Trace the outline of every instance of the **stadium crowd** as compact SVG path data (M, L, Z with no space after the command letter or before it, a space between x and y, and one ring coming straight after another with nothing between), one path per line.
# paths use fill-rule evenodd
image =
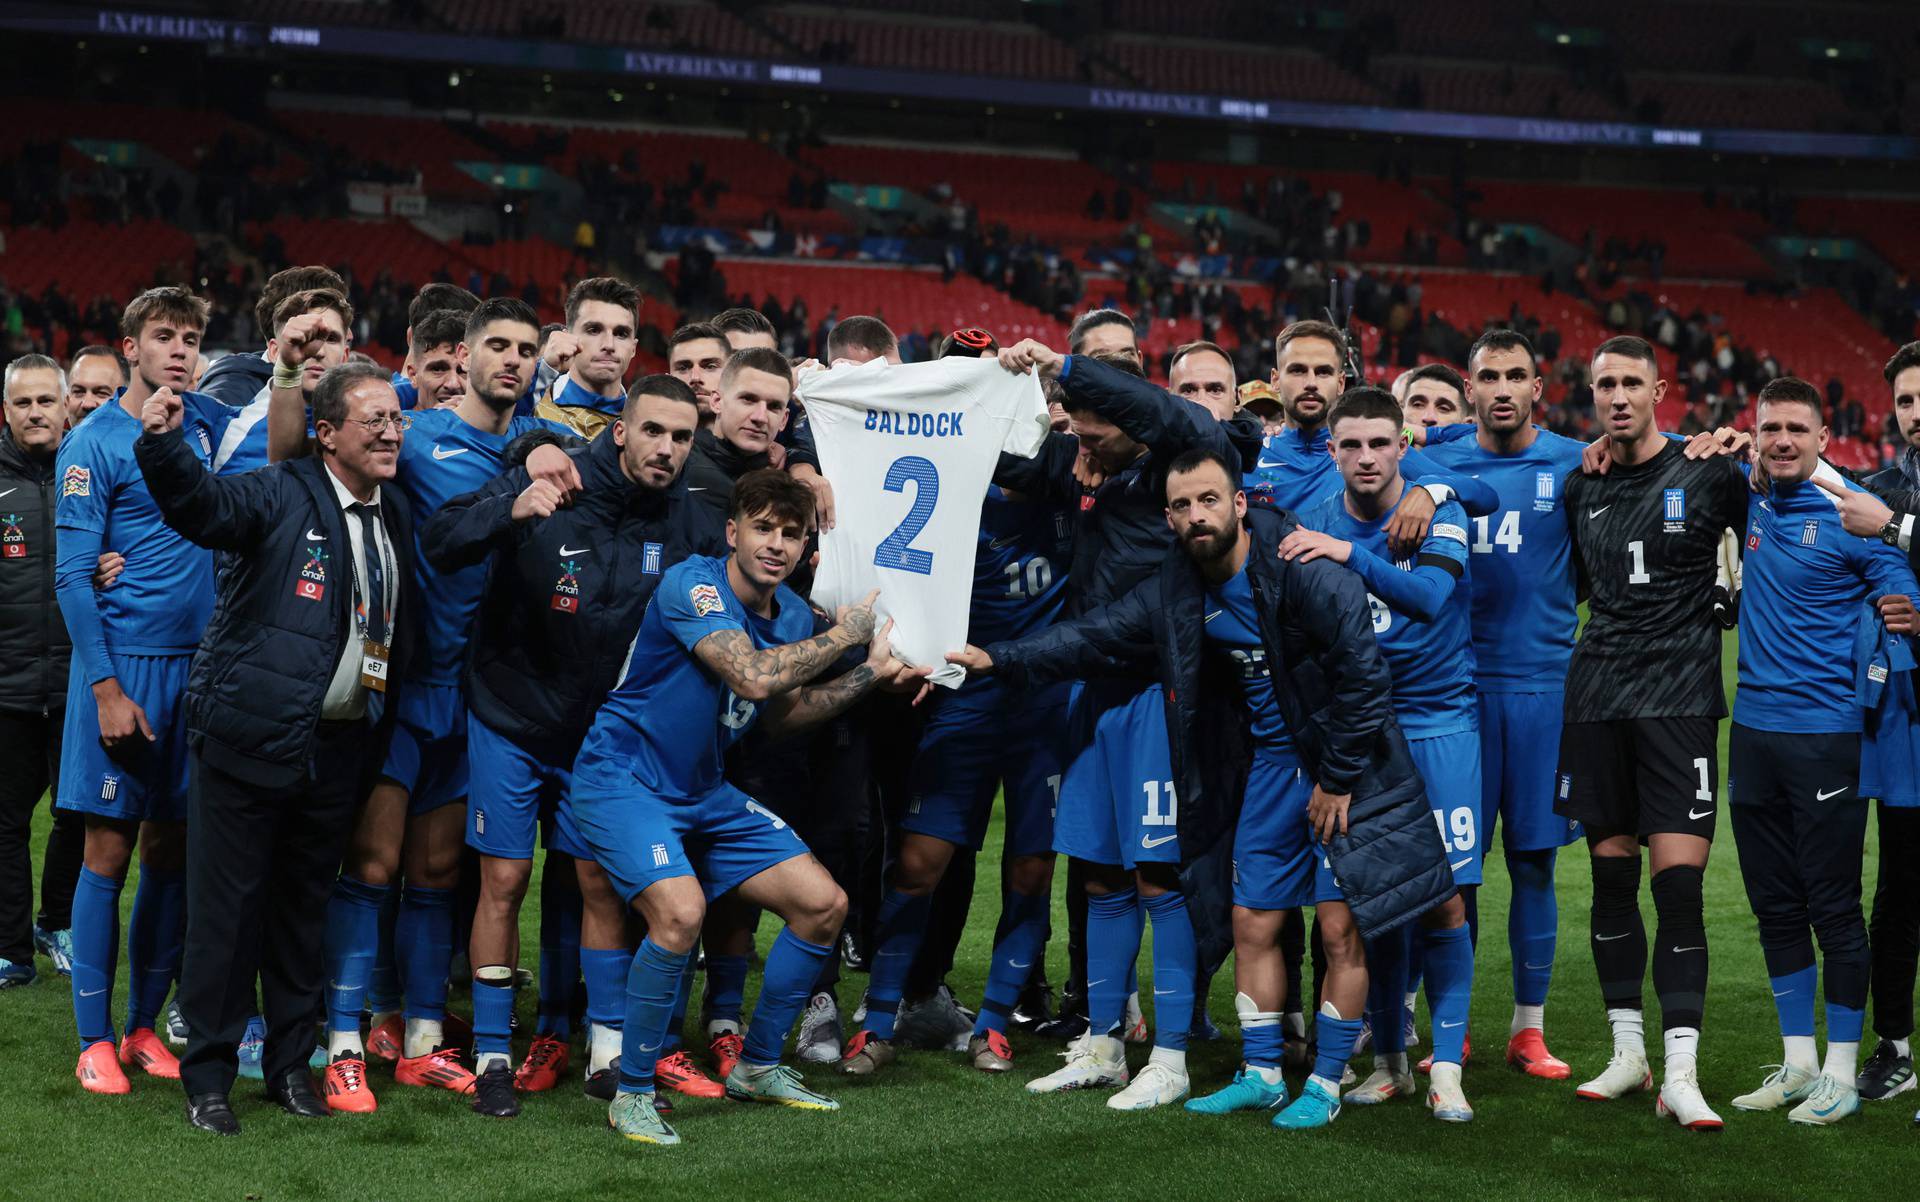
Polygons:
M1908 1089L1920 887L1901 873L1920 843L1920 714L1913 683L1920 465L1920 342L1885 365L1900 454L1858 482L1820 457L1844 410L1670 309L1638 306L1597 346L1552 348L1586 399L1545 411L1539 322L1447 335L1466 371L1392 354L1393 388L1367 386L1356 340L1335 325L1219 302L1240 350L1195 340L1171 353L1165 389L1148 381L1136 319L1111 307L1080 311L1062 348L967 328L912 346L876 317L732 307L665 336L665 373L639 374L639 290L610 275L574 281L552 326L510 280L485 299L450 282L356 290L332 267L300 265L265 277L250 312L171 284L142 290L114 314L38 297L44 319L100 339L61 361L28 353L6 366L0 531L0 723L17 769L0 784L0 986L31 985L39 956L71 983L80 1087L123 1095L139 1075L180 1080L193 1127L237 1135L232 1087L246 1073L292 1115L370 1114L387 1088L445 1089L496 1119L571 1081L603 1101L619 1136L669 1146L676 1097L837 1110L814 1067L866 1079L918 1048L1013 1072L1013 1028L1064 1041L1066 1062L1028 1090L1110 1089L1113 1109L1265 1114L1280 1129L1323 1128L1350 1107L1421 1096L1440 1122L1473 1120L1464 1074L1484 852L1501 828L1513 970L1507 1062L1546 1082L1575 1077L1546 1043L1560 848L1586 844L1592 947L1614 1053L1577 1091L1599 1101L1655 1090L1657 1112L1697 1131L1723 1124L1697 1082L1708 966L1701 876L1725 805L1772 982L1784 1062L1731 1106L1825 1126ZM1189 1080L1188 1040L1220 1037L1203 1000L1230 955L1243 1068L1226 1083ZM1740 372L1756 398L1750 432L1709 411L1663 433L1655 406L1719 372ZM969 916L974 868L997 796L1006 812L1001 912ZM965 1008L944 982L964 930L997 921L984 994ZM1359 277L1355 309L1403 339L1419 279ZM1741 628L1729 780L1719 781L1722 632ZM1878 801L1881 870L1869 930L1860 882L1870 801ZM518 918L541 854L537 971L523 974ZM138 856L122 1024L114 1024L122 891ZM42 794L56 807L35 909L28 830ZM205 361L206 332L252 319L256 350ZM763 910L778 916L751 1014L743 1004ZM397 373L355 353L369 339L405 347ZM1648 1050L1642 985L1651 967L1661 1052ZM1152 992L1144 1007L1135 972L1150 922ZM1057 993L1044 968L1056 935L1070 970ZM1064 876L1068 930L1050 929L1055 875ZM532 1031L515 1021L517 990L538 992ZM1413 1061L1423 987L1431 1055ZM448 1010L451 981L470 989L470 1019ZM1657 926L1641 920L1642 847ZM1878 1044L1860 1059L1870 993ZM1663 380L1656 343L1689 371Z

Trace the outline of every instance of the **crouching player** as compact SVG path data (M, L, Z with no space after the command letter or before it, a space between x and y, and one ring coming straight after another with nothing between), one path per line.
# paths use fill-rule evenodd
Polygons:
M1476 830L1481 778L1466 570L1468 547L1465 510L1450 500L1436 511L1427 537L1413 556L1402 560L1390 550L1386 527L1408 486L1400 475L1403 419L1400 408L1383 389L1350 389L1336 402L1329 419L1332 452L1344 480L1343 491L1308 510L1281 546L1282 556L1302 562L1323 557L1347 565L1366 585L1374 634L1393 679L1393 704L1445 842L1453 881L1464 893L1480 883L1482 850ZM1402 1018L1410 951L1419 951L1432 1013L1434 1051L1428 1105L1442 1121L1469 1122L1474 1114L1462 1091L1461 1074L1473 972L1473 952L1463 899L1458 896L1427 912L1417 933L1405 927L1368 943L1369 1011L1375 1047L1375 1072L1344 1099L1351 1104L1375 1104L1412 1091Z
M892 659L886 630L875 629L874 596L841 612L834 627L816 636L813 611L784 582L803 556L816 501L807 486L775 470L761 470L739 480L727 529L730 556L691 558L666 571L627 658L626 667L582 745L563 810L647 930L629 973L618 1091L608 1114L614 1131L635 1141L672 1145L680 1139L654 1109L654 1068L708 903L733 889L750 904L778 913L786 924L765 961L761 991L741 1058L724 1083L728 1098L834 1111L837 1103L810 1090L780 1059L786 1036L807 999L845 916L846 896L785 822L722 779L725 753L766 709L769 721L791 728L829 720L881 682L924 676ZM804 688L850 650L867 645L866 661L821 685Z

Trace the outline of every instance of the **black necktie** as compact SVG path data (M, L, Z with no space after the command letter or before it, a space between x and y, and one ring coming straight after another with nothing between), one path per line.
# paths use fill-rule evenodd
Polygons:
M382 644L388 643L386 600L383 558L378 531L380 527L380 507L376 504L353 503L347 510L359 520L362 537L362 555L366 568L366 593L364 625L365 637L371 642Z

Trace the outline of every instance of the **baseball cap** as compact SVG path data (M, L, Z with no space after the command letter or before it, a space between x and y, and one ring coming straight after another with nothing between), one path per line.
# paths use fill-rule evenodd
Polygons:
M1257 412L1260 406L1268 406L1276 413L1282 408L1280 399L1270 383L1264 380L1249 380L1238 387L1238 403L1240 408L1255 408Z

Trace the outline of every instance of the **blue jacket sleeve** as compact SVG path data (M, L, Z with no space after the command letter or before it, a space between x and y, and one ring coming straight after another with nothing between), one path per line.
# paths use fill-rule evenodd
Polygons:
M1359 575L1369 590L1395 611L1419 621L1433 621L1452 593L1456 582L1456 575L1433 563L1423 563L1411 571L1404 571L1362 547L1354 544L1347 566Z
M992 478L995 485L1020 493L1031 501L1076 504L1082 490L1072 471L1078 452L1078 441L1071 435L1053 432L1047 435L1038 454L1030 459L1001 452Z
M1448 471L1415 449L1408 451L1402 462L1402 475L1407 481L1417 484L1439 484L1448 488L1470 516L1484 516L1494 513L1499 507L1498 494L1493 487L1474 477Z
M70 638L74 656L80 661L86 682L90 685L116 675L108 650L91 576L104 547L101 533L84 528L66 527L61 529L57 540L56 595Z
M1016 640L997 642L985 648L993 659L996 673L1016 687L1031 688L1057 681L1107 674L1115 657L1127 656L1152 643L1152 613L1159 608L1159 578L1154 575L1114 602Z
M1906 558L1898 550L1876 539L1871 540L1861 539L1859 550L1859 570L1872 590L1872 598L1888 595L1906 595L1920 601L1920 582Z
M1169 459L1193 447L1208 446L1230 454L1224 425L1202 406L1167 392L1149 382L1089 356L1070 356L1070 369L1059 378L1066 391L1134 440Z
M496 549L510 549L516 542L514 522L511 515L513 504L532 478L524 467L516 467L496 476L480 489L452 498L437 511L421 531L420 541L427 560L436 570L449 573L485 560Z
M254 544L271 525L277 505L279 487L284 469L222 477L211 475L185 442L184 431L176 429L160 436L143 432L134 445L134 456L165 523L199 546L217 550L240 551Z
M1324 651L1317 659L1333 697L1322 721L1323 742L1316 784L1331 794L1350 794L1370 761L1374 739L1391 715L1391 678L1372 631L1370 610L1359 575L1326 559L1283 567L1284 602L1311 642Z

